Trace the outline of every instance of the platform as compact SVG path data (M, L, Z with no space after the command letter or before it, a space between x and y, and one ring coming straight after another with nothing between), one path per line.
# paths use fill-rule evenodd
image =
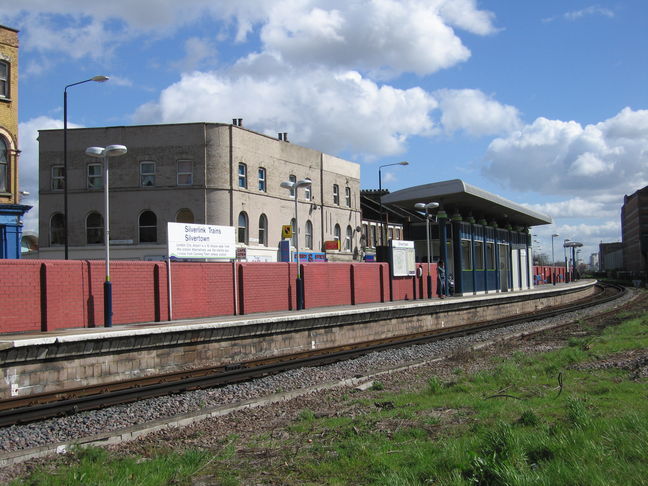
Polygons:
M199 367L218 366L254 359L371 340L460 325L471 321L492 319L530 312L580 299L594 292L594 279L563 284L538 286L529 290L479 295L318 308L299 311L287 311L239 316L226 316L188 320L121 325L110 328L72 329L38 333L0 335L0 366L3 376L0 386L0 399L190 369Z

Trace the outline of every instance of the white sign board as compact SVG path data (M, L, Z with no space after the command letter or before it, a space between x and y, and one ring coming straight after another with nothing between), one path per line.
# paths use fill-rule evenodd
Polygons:
M226 259L230 260L236 258L235 233L235 227L223 226L177 223L168 223L167 229L168 233L168 254L170 258L185 259Z
M413 241L391 240L391 258L392 276L396 277L409 276L416 276L415 250Z

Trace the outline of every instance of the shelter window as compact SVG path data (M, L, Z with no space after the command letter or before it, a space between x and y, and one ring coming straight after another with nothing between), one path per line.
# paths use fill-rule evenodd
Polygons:
M102 215L97 212L91 212L86 219L86 241L88 245L97 244L104 244L104 220Z
M139 218L139 241L142 243L152 243L157 242L157 218L154 212L150 211L144 211Z
M140 163L140 183L141 187L151 187L155 186L155 162L145 161Z
M462 270L472 270L473 268L472 262L471 241L466 239L461 239L461 248L462 266Z
M474 242L475 248L474 246L475 260L475 270L484 270L484 242L477 240Z
M88 164L87 169L87 183L88 189L94 190L98 190L103 188L102 164Z
M190 160L177 160L177 185L193 185L193 162Z
M487 242L486 245L486 268L489 270L495 270L495 246L494 242Z
M65 181L64 172L64 166L53 166L51 172L51 189L55 191L64 190Z

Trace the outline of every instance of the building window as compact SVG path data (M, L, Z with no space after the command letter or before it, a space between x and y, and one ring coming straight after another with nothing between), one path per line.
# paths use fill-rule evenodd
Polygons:
M266 192L266 169L264 168L259 168L258 171L258 187L259 191Z
M238 219L238 243L248 244L248 215L244 212L240 212Z
M155 186L155 162L145 161L140 163L140 183L141 187L151 187Z
M94 190L98 190L103 188L102 164L89 164L87 167L87 181L88 189Z
M289 181L295 184L297 180L296 175L291 174L290 176L289 174ZM290 196L294 198L295 196L295 187L293 186L290 190Z
M190 209L184 208L178 211L176 215L175 221L179 223L193 224L195 221L193 213Z
M308 185L304 187L304 195L305 199L310 201L312 198L312 192L311 185Z
M5 99L10 97L10 73L9 64L5 61L0 61L0 98L5 98Z
M64 215L61 213L57 213L52 216L50 223L50 246L61 245L65 245L65 224Z
M92 212L87 216L86 221L86 242L88 245L97 244L104 244L104 223L103 216L97 212Z
M347 207L351 207L351 188L349 187L345 187L345 203Z
M238 168L238 186L241 188L247 188L247 168L246 164L242 163L239 163Z
M145 211L140 214L139 221L139 239L140 243L153 243L157 242L157 218L154 212L150 211Z
M64 190L65 177L64 176L64 166L53 166L51 170L51 189L55 191Z
M261 214L259 221L258 243L262 246L267 246L267 237L268 223L267 218L265 214Z
M353 230L351 226L347 226L344 244L344 250L350 252L352 249L352 244Z
M487 242L486 245L486 266L487 270L495 270L495 246L493 242Z
M5 140L0 136L0 192L8 192L8 179L7 175L8 171L8 155L7 144Z
M305 245L306 249L313 249L313 226L311 221L307 219L305 226Z
M334 184L333 187L333 202L335 205L339 205L340 201L339 186L336 184Z
M340 248L341 238L341 229L339 225L340 224L336 224L334 228L334 240L338 242L338 248Z
M178 160L177 163L177 185L193 185L193 162L190 160Z

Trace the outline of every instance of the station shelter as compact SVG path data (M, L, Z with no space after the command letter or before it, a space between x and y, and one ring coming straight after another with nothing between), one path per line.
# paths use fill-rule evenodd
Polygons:
M414 241L418 261L445 262L447 277L454 279L454 292L459 295L466 295L526 289L533 287L531 226L551 224L551 218L457 179L406 188L383 196L382 203L416 211L416 203L438 203L438 207L430 208L427 212L428 220L427 224L425 211L418 211L423 216L405 227L405 239ZM431 248L428 254L428 240ZM429 228L429 237L425 236Z

